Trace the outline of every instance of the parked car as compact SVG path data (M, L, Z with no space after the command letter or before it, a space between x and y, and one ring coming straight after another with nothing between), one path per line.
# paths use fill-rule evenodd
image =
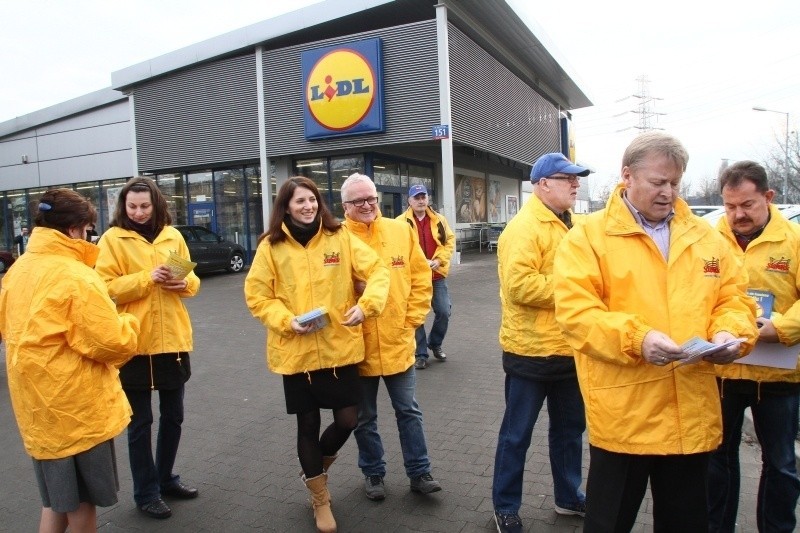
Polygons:
M689 207L693 214L701 217L707 214L718 210L722 208L722 206L704 205L690 205Z
M14 263L15 259L11 253L7 251L0 251L0 273L6 272L10 266Z
M775 204L780 210L782 215L791 222L800 223L800 205L792 204ZM702 218L714 227L716 227L718 220L726 215L724 207L721 207L716 210L702 216Z
M245 249L240 245L227 240L202 226L176 225L175 228L179 230L183 236L189 249L192 261L196 262L195 272L202 273L225 269L231 272L239 272L243 270L245 263Z

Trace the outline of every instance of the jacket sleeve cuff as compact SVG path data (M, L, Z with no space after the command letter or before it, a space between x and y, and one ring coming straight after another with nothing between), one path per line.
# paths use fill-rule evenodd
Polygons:
M641 357L643 353L643 349L642 347L644 339L649 332L654 328L646 326L640 326L634 331L633 336L632 343L635 354Z

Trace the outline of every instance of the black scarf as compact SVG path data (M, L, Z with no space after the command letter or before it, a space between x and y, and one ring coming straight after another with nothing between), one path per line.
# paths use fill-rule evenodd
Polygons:
M138 223L132 220L128 220L128 224L131 230L135 231L137 233L147 240L149 243L153 243L157 233L150 220L143 224Z
M311 224L307 225L300 224L287 215L284 220L289 232L294 239L304 247L319 232L320 222L319 218L315 219Z

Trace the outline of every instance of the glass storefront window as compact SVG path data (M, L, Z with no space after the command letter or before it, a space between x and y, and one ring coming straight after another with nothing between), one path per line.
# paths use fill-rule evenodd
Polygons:
M234 242L243 244L245 233L245 181L243 169L232 169L218 170L214 172L214 181L216 216L216 222L217 232L225 238Z
M373 162L373 178L376 186L386 186L403 187L403 184L401 180L401 163L375 158Z
M122 179L116 180L109 180L101 182L101 190L99 198L101 207L99 219L103 219L100 223L100 227L107 227L113 218L116 209L117 201L120 192L127 180Z
M108 221L101 216L100 193L100 185L97 181L77 183L74 187L75 191L90 201L97 211L97 223L94 230L100 235L108 228Z
M354 173L364 173L364 159L362 155L344 157L330 158L331 181L330 202L329 206L334 215L340 219L344 219L344 211L341 202L341 185L347 177Z
M265 223L263 219L263 212L261 187L260 166L245 167L245 175L247 182L247 188L249 244L248 250L252 253L256 250L258 237L265 230ZM275 185L273 185L273 195L275 194L274 189Z
M210 171L202 171L188 174L189 194L189 203L209 202L213 201L213 173Z
M6 197L5 224L8 228L6 235L7 239L5 249L13 251L13 238L20 234L22 226L30 229L32 226L27 207L27 198L25 190L12 190L6 192Z
M186 190L184 180L184 175L180 173L164 174L157 176L157 183L168 204L168 208L174 224L187 224L186 205Z
M408 166L408 187L417 184L423 184L430 193L429 204L435 208L436 200L436 192L433 186L433 167L410 164Z
M316 184L323 196L327 196L329 187L328 184L328 179L327 160L322 158L299 160L295 162L295 174L309 178Z

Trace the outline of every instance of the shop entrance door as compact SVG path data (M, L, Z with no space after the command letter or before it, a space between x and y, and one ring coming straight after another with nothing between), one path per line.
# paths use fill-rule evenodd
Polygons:
M394 218L400 215L404 211L402 203L402 195L398 193L382 192L380 206L381 212L384 217L390 218Z
M189 213L189 224L201 226L211 231L216 232L216 220L214 206L214 202L199 202L197 203L190 203L188 207Z

